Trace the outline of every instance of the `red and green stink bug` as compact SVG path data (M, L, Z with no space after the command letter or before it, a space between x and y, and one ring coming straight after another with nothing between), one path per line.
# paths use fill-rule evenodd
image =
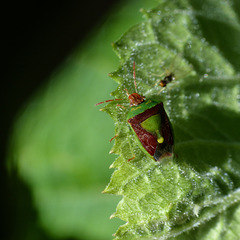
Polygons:
M129 94L130 104L131 107L127 117L127 120L130 125L140 144L139 145L144 152L149 154L155 161L159 161L163 158L167 156L171 156L173 153L173 147L174 141L172 128L170 122L166 113L162 102L158 103L149 99L145 101L142 96L136 93L134 93L130 95ZM141 102L139 102L139 98L143 98ZM134 101L137 96L137 102Z
M130 108L129 112L127 116L127 121L134 133L141 149L147 154L152 157L156 161L160 161L162 158L173 155L173 146L174 142L173 133L172 129L171 124L166 113L162 102L158 103L149 99L145 100L145 97L137 93L128 94L128 90L127 92L130 104ZM135 62L133 65L134 72L133 76L134 76L135 89L136 88L135 73ZM98 105L105 102L121 100L122 99L113 99L96 104ZM136 157L134 157L128 160L130 161Z

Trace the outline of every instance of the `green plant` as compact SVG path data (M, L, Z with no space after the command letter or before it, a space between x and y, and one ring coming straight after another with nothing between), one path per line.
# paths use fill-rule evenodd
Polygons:
M118 102L112 102L102 109L114 119L116 126L116 136L114 145L111 151L119 156L110 167L116 168L107 187L104 192L123 196L112 217L117 217L127 222L115 233L116 239L184 239L240 239L239 233L235 230L240 221L239 212L240 188L240 89L239 80L240 60L239 45L240 33L239 14L237 2L209 0L204 2L195 0L181 0L177 1L161 1L158 7L150 11L143 11L146 20L130 29L113 46L121 62L119 69L111 74L112 78L119 83L118 89L111 94L116 98L127 99L123 102L124 108L117 106ZM156 162L142 152L126 122L126 118L129 107L125 87L131 93L135 91L132 73L133 60L136 64L136 73L137 85L139 93L156 101L162 101L172 123L175 137L175 157L160 162ZM177 78L162 91L158 83L162 75L166 74L166 69L174 73ZM131 162L127 161L134 153L136 157Z

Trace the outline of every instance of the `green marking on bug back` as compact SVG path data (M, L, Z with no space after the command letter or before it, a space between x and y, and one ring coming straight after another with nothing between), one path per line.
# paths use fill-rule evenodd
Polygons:
M154 133L156 132L156 129L160 129L161 124L161 120L159 114L155 115L154 115L150 117L144 121L139 125L143 126L141 127L148 131Z
M159 114L155 114L157 115L154 115L150 117L144 121L140 124L142 128L153 134L157 136L157 140L160 144L161 143L165 140L164 139L161 135L159 130L161 126L161 119Z
M151 100L147 100L141 103L141 104L137 106L133 106L131 107L127 117L127 121L128 120L133 117L142 113L148 109L149 109L157 105L159 103Z

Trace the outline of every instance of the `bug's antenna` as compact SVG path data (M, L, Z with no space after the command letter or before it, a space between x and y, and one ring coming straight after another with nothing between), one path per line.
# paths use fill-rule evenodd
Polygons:
M137 92L136 78L135 67L135 60L133 63L133 75L135 88L136 92Z
M101 104L113 101L121 101L123 99L110 99L112 100L108 100L100 102L94 105L97 106Z

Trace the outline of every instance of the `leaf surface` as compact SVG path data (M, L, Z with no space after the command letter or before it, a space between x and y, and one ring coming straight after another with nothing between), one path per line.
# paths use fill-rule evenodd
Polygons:
M142 11L146 18L144 22L133 27L114 43L113 47L121 61L119 69L111 74L112 78L120 84L112 94L115 98L119 98L124 100L112 102L101 110L108 112L114 120L116 135L114 146L111 152L119 155L111 167L116 168L107 187L104 192L123 196L117 207L116 212L111 216L123 219L127 223L120 227L115 235L117 239L238 239L240 235L235 229L239 226L240 172L240 71L240 32L239 15L236 10L237 6L236 2L210 0L202 2L196 0L190 1L181 0L179 1L161 1L158 7L150 11ZM174 156L157 163L142 152L126 120L129 109L125 88L131 93L135 92L133 77L133 62L136 62L136 79L138 93L163 104L172 124L175 138ZM173 72L176 78L163 89L159 86L159 81L169 72ZM128 160L135 155L135 159L129 162Z

